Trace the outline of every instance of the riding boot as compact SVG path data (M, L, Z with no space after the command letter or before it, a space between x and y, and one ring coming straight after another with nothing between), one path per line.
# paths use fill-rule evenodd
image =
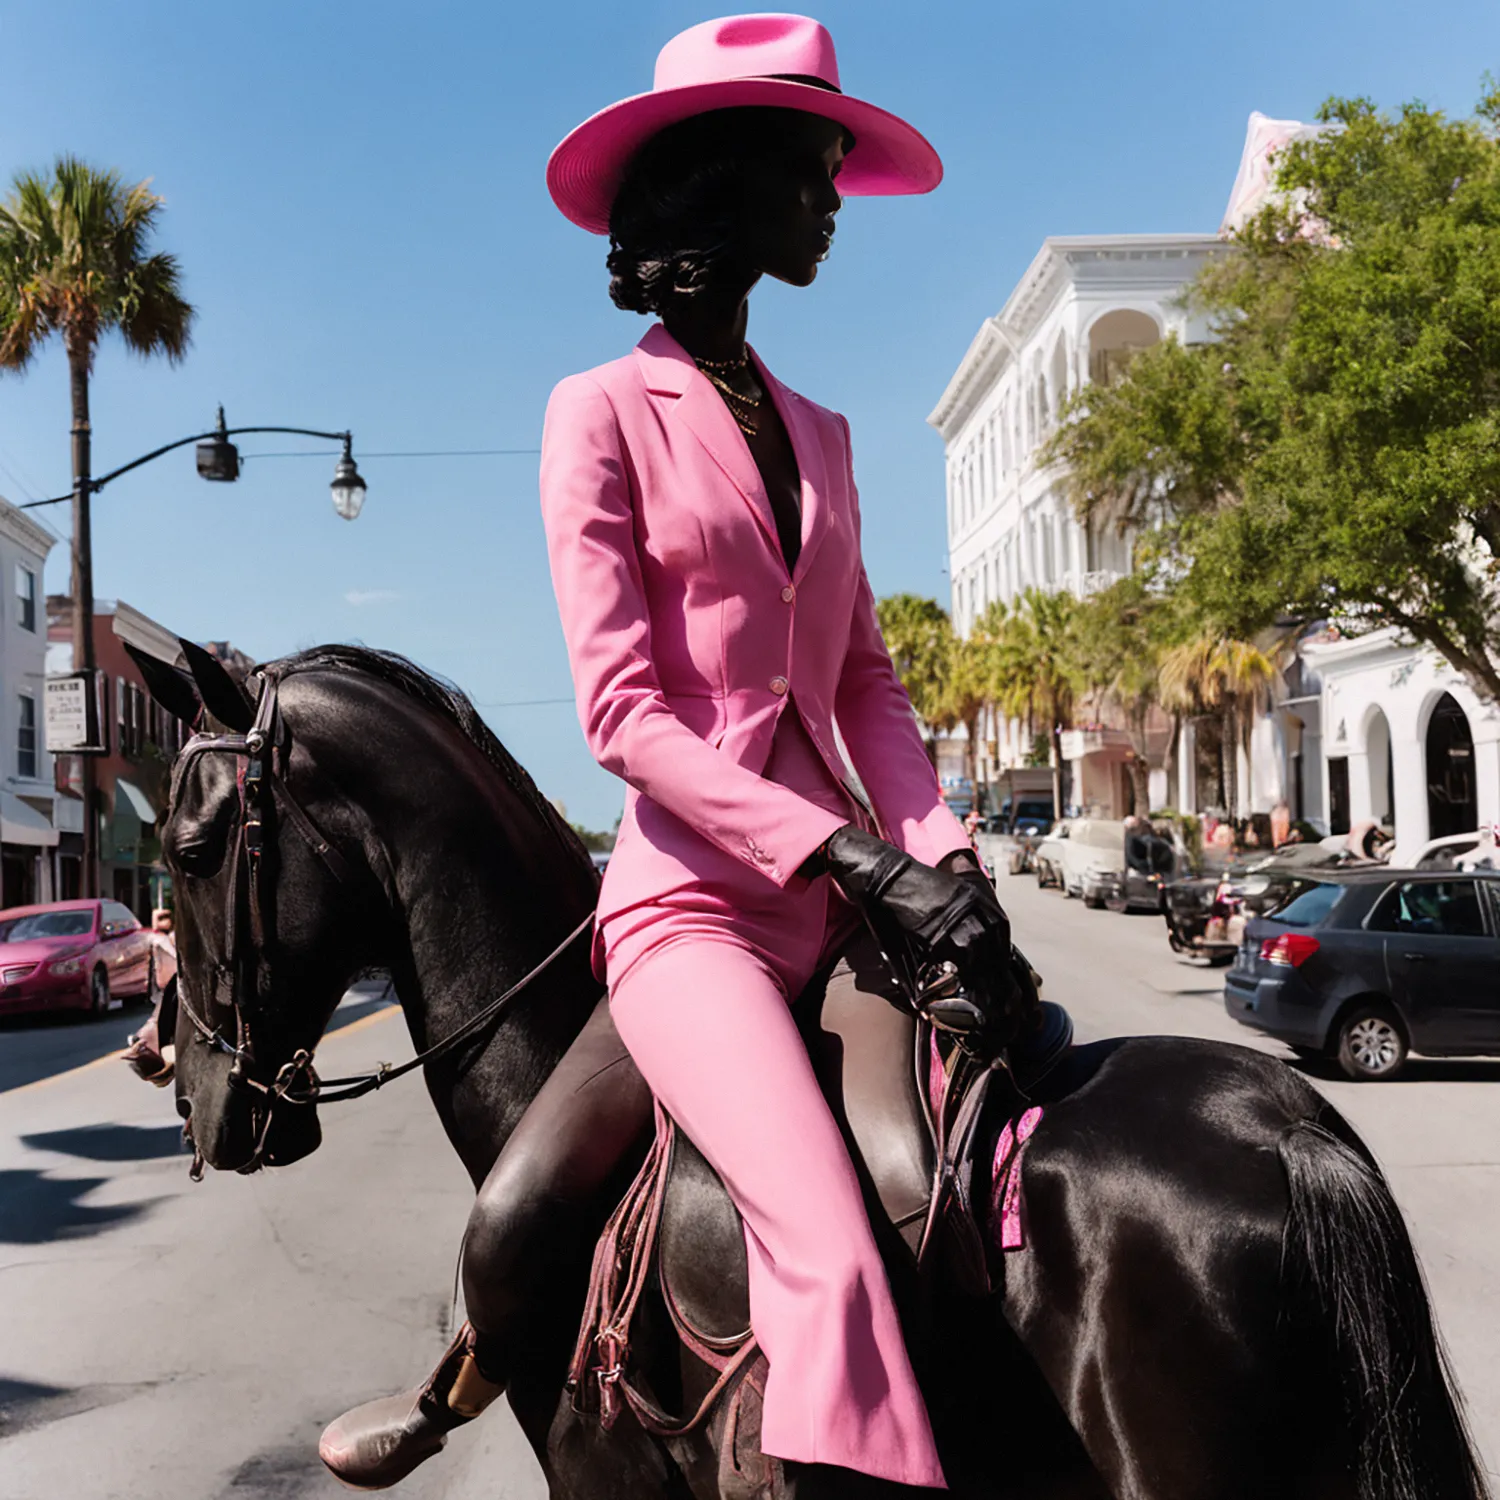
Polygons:
M479 1416L504 1391L504 1383L490 1378L480 1370L475 1331L467 1322L424 1385L399 1394L368 1402L345 1413L326 1428L319 1443L319 1456L332 1473L346 1485L373 1491L394 1485L445 1446L447 1433Z

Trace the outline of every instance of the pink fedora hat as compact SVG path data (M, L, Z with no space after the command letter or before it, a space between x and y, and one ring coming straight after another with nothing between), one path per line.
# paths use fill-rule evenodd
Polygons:
M753 14L700 23L670 40L658 55L652 92L630 97L599 112L572 131L552 153L547 170L548 187L559 209L573 222L594 233L607 233L612 202L630 159L649 138L670 124L713 110L739 106L777 106L816 114L846 126L856 141L837 178L839 191L848 197L930 192L942 179L942 164L935 150L921 134L897 116L841 92L834 45L828 30L812 19L792 14Z

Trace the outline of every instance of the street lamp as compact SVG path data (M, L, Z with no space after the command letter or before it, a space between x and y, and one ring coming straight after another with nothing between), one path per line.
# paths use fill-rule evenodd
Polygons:
M95 479L90 475L86 441L81 458L75 453L75 488L66 495L24 504L21 510L71 502L75 510L74 541L73 653L75 670L86 676L91 696L96 675L93 641L93 586L89 513L91 497L117 478L185 445L196 444L196 465L199 476L211 482L233 482L240 476L240 455L230 437L250 433L294 435L338 441L343 445L330 490L337 515L352 522L361 512L367 487L352 458L352 433L274 426L227 427L222 406L218 407L215 429L171 442ZM82 895L98 895L98 847L97 768L91 753L81 755L84 811Z
M350 437L346 434L343 440L343 452L337 463L331 487L331 494L334 507L338 515L349 522L357 519L364 503L367 485L359 473L352 457Z

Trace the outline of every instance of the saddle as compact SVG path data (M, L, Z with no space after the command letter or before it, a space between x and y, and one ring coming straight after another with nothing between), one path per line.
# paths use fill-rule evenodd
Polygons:
M795 1011L830 1106L844 1135L874 1220L883 1218L921 1269L941 1257L945 1272L976 1297L990 1291L987 1231L997 1250L1023 1244L1019 1170L1020 1152L1042 1112L1020 1109L1025 1101L1002 1064L980 1064L892 999L888 972L872 939L857 937L824 982L799 998ZM608 1222L596 1246L586 1306L567 1381L576 1411L595 1414L607 1431L627 1408L647 1431L662 1437L684 1437L721 1406L729 1428L744 1428L763 1391L765 1366L750 1328L747 1265L741 1219L715 1172L658 1105L655 1137L644 1164ZM687 1414L670 1415L653 1396L631 1358L634 1325L648 1295L663 1309L679 1342L715 1376ZM1019 1111L998 1133L980 1127L992 1094ZM719 1444L724 1461L735 1455L734 1431L726 1431Z

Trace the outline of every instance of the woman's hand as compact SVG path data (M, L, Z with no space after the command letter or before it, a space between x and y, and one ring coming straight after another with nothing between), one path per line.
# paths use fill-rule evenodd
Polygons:
M1015 1017L1007 1015L1012 987L1010 976L1011 947L1009 922L988 879L976 861L967 860L968 870L955 874L925 866L883 840L848 824L829 839L821 851L826 869L845 896L865 915L902 981L916 991L918 967L953 964L963 988L962 995L947 992L922 1004L929 1017L955 1031L986 1034L998 1046L1008 1039L998 1033L1013 1028ZM904 965L913 948L917 964Z

